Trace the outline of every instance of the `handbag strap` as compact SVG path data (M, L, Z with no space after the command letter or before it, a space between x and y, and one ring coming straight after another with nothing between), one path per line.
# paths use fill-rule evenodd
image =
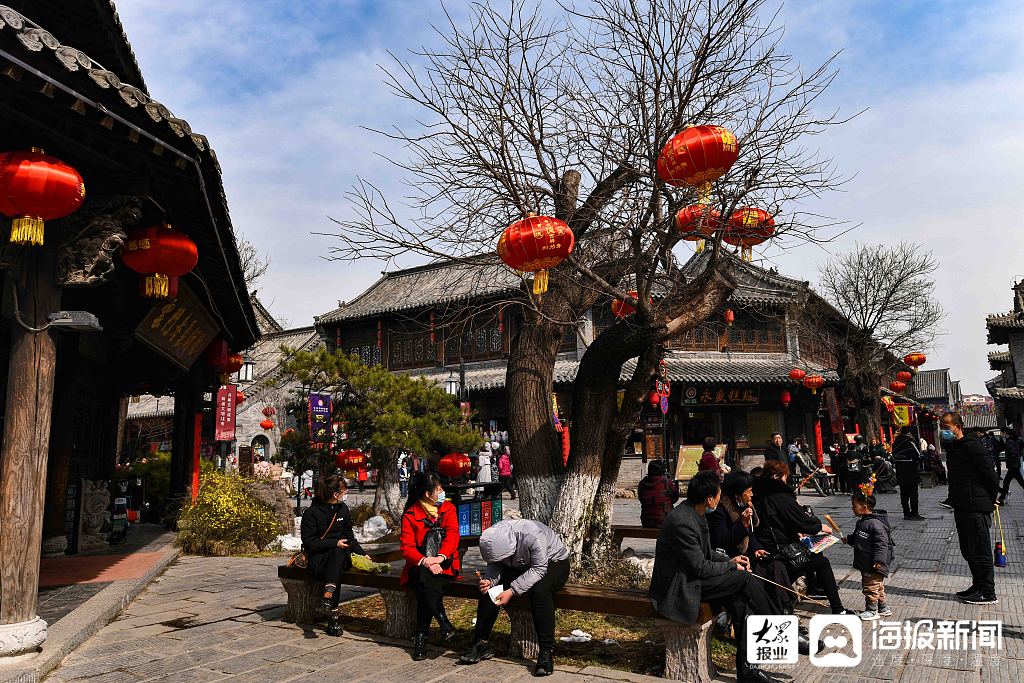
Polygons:
M335 521L337 517L337 512L335 512L331 519L326 531L321 535L320 540L323 540L332 528Z

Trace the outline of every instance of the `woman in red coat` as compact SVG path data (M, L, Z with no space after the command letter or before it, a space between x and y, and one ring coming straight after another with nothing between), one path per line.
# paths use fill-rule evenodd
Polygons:
M458 553L459 537L457 511L454 505L445 499L445 492L435 474L418 473L412 478L401 525L401 550L406 563L401 578L401 586L411 585L417 599L417 629L414 641L413 659L418 661L426 658L425 645L431 622L435 617L441 628L441 640L449 640L456 633L444 610L443 595L444 587L459 575L460 561Z

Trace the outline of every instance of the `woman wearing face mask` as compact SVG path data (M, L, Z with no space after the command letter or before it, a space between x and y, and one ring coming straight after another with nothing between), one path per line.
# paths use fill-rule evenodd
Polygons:
M322 479L310 507L302 516L301 535L304 551L308 558L308 571L313 578L326 582L321 605L322 611L329 613L327 631L329 635L341 635L342 628L335 612L338 602L337 588L342 573L352 567L351 553L365 554L354 535L350 512L344 501L347 494L347 485L343 477L331 475Z
M443 604L443 593L446 585L458 576L460 567L458 551L459 535L457 512L453 504L447 501L440 480L433 474L417 473L411 481L401 525L401 550L406 563L401 578L401 586L411 585L417 599L417 627L414 643L413 660L426 659L426 641L432 620L436 618L441 628L441 640L448 640L455 635L455 629L448 619Z

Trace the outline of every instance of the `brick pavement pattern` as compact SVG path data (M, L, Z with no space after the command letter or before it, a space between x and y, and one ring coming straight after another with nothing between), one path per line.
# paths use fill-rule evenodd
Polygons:
M118 619L100 631L47 678L51 683L224 682L239 683L372 681L469 683L529 680L531 668L516 660L496 660L465 668L456 666L454 653L435 650L427 661L413 663L404 644L378 641L348 633L339 639L325 636L321 628L312 629L281 622L285 596L275 572L283 558L213 558L183 557L146 590ZM897 494L879 496L879 507L890 510L897 556L894 574L885 582L894 620L947 619L1003 620L1003 650L947 654L918 651L877 653L871 650L871 625L866 625L863 661L857 668L817 668L804 657L796 666L782 670L780 678L807 682L849 683L864 681L938 682L1019 681L1024 673L1024 585L1020 580L1024 564L1019 553L1024 532L1024 495L1011 496L1003 514L1008 550L1008 568L996 569L999 605L971 606L960 603L951 593L967 587L969 574L960 556L951 511L938 506L946 487L922 490L921 509L926 521L903 521ZM827 551L840 583L843 600L849 608L863 609L859 573L852 569L852 550L839 544ZM551 683L614 680L653 681L657 679L593 667L583 669L560 666ZM817 498L809 495L801 499L820 515L831 514L848 534L855 526L848 497ZM627 523L636 516L635 500L616 505L617 522ZM354 599L370 593L360 589L347 589L343 599ZM651 550L642 543L626 543L642 551ZM480 558L471 556L466 564L475 566Z

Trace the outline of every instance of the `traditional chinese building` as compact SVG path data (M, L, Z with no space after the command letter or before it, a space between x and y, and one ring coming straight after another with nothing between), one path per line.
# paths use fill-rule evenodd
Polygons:
M997 410L1007 425L1020 432L1023 423L1024 405L1024 280L1013 285L1013 311L988 315L986 321L989 344L1005 345L1008 349L989 352L988 357L990 368L1000 374L986 382L986 387L996 403Z
M253 346L260 333L245 288L217 160L207 140L150 95L111 2L12 0L0 9L0 153L38 148L76 170L84 183L85 202L66 218L47 220L35 246L17 246L7 241L12 229L10 216L0 219L0 365L0 409L4 422L0 461L0 658L31 653L46 639L46 624L35 615L41 554L79 551L95 544L105 545L105 512L130 395L175 396L171 428L165 436L172 444L171 490L185 494L195 475L203 417L218 379L203 359L207 348L218 338L235 350ZM170 223L197 247L198 264L180 279L177 297L155 303L144 295L139 274L125 267L121 257L132 230Z
M843 430L840 407L829 387L837 381L835 354L828 342L831 332L807 311L808 300L820 301L807 284L727 255L727 265L737 287L726 305L734 312L734 323L727 327L721 314L670 343L665 358L671 389L665 416L659 407L644 406L625 454L639 462L646 457L675 457L681 446L696 446L708 435L730 444L755 464L772 432L779 431L789 438L801 436L815 449L821 428L827 437L836 423ZM355 300L316 318L316 327L327 347L359 354L365 362L431 378L467 399L482 431L500 434L507 431L506 366L510 343L519 328L521 314L513 298L522 285L519 276L488 258L475 262L434 264L386 273ZM568 329L554 368L554 386L562 416L570 420L572 383L581 357L594 337L615 321L606 300L583 315L575 328ZM788 374L795 366L823 377L826 385L815 393L792 382ZM708 251L683 265L684 275L703 268ZM632 371L632 363L626 363L623 379ZM828 395L832 410L820 400Z

